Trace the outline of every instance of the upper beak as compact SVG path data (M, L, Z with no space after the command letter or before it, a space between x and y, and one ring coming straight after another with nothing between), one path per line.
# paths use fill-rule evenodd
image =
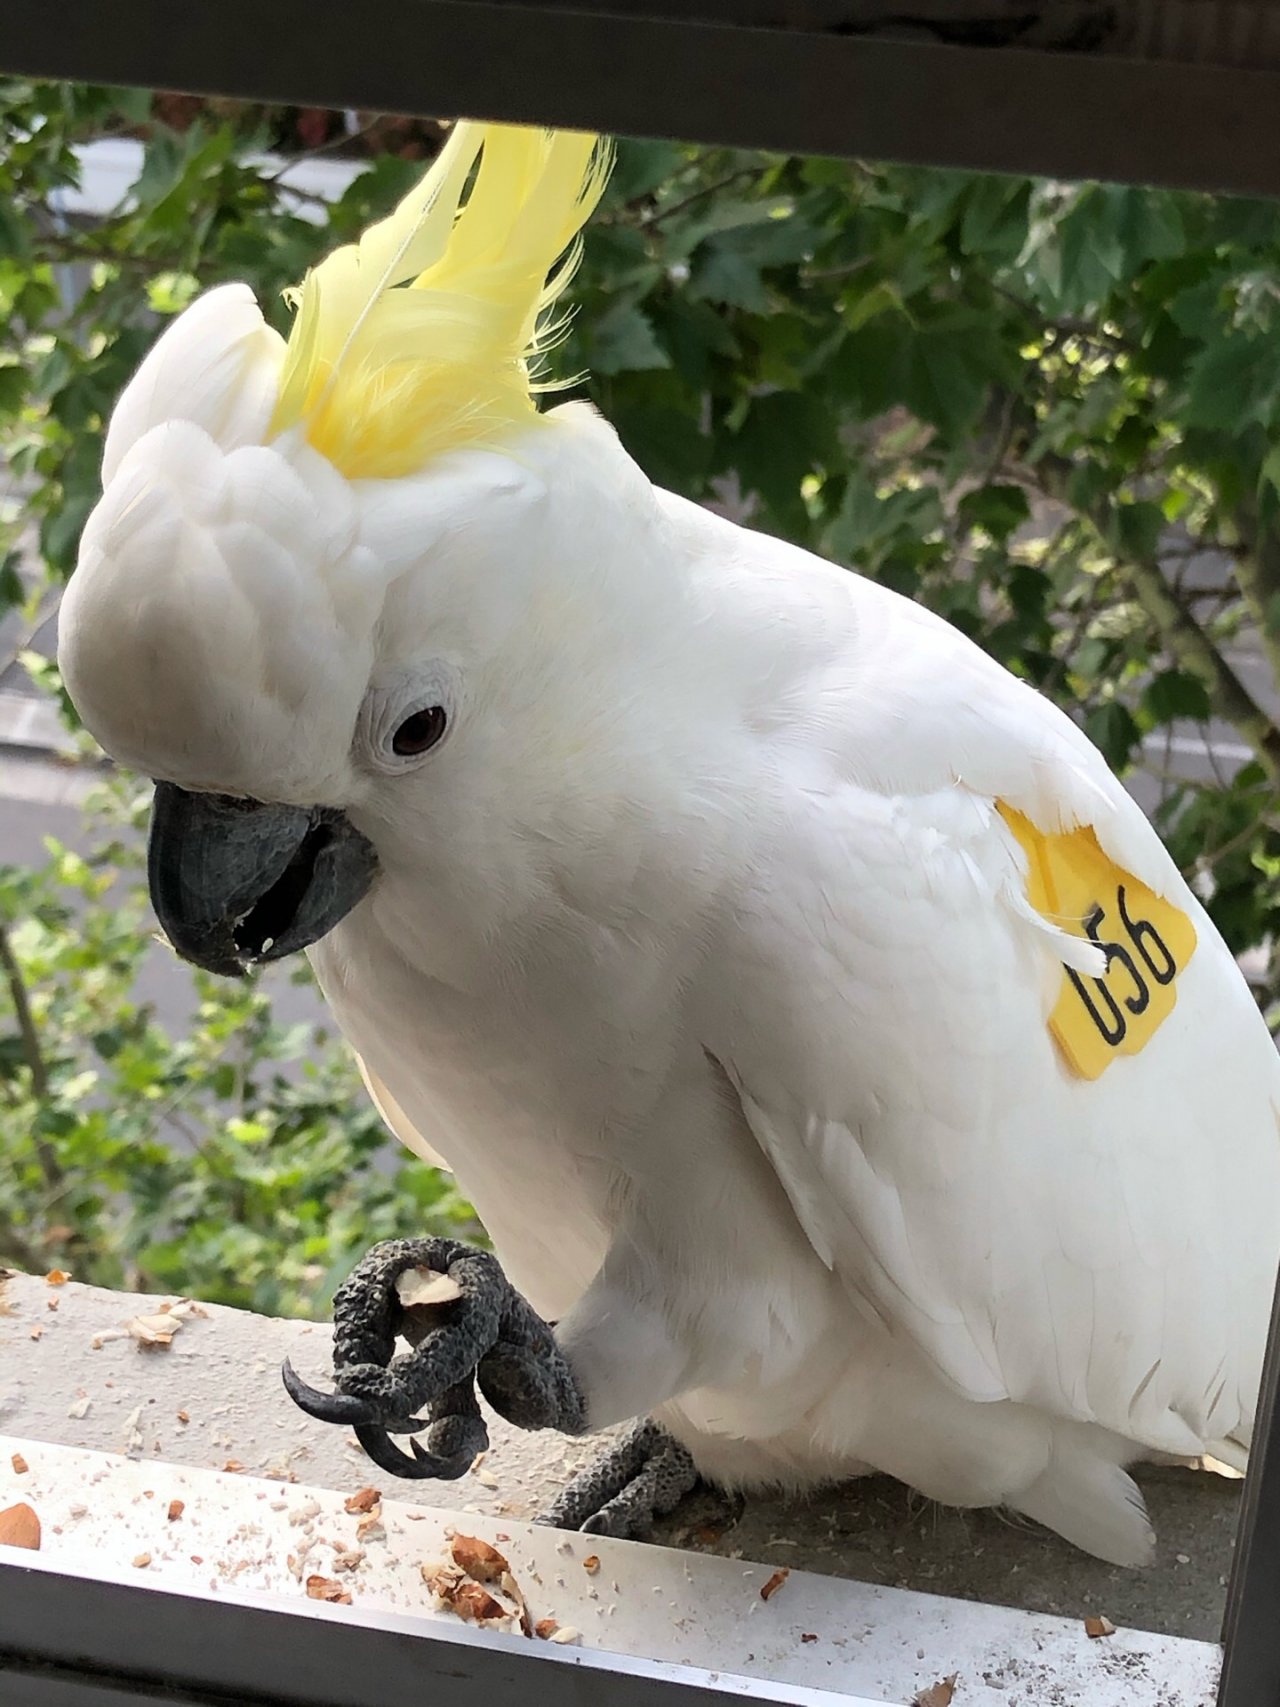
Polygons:
M149 843L149 886L154 909L169 940L180 955L208 971L228 975L244 974L254 963L281 958L322 938L365 896L378 867L373 845L337 810L266 804L214 794L190 792L161 781L155 788Z

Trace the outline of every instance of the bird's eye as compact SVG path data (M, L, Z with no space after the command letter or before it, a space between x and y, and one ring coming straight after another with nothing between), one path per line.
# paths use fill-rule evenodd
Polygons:
M400 757L414 757L425 753L437 744L445 732L448 717L442 706L434 705L419 709L403 720L396 729L391 742L393 752Z

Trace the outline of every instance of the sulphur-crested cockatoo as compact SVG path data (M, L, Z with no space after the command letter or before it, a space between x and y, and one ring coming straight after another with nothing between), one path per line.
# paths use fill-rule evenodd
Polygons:
M1280 1067L1232 956L1141 813L1070 719L922 607L654 487L589 406L535 407L537 353L606 169L592 137L463 123L400 209L306 278L287 345L240 284L211 289L166 330L119 401L105 441L103 486L62 611L61 667L84 722L113 756L157 780L150 855L153 902L177 950L227 974L304 948L388 1124L409 1147L452 1168L492 1237L497 1259L445 1240L377 1246L338 1294L333 1396L289 1383L316 1414L353 1425L379 1463L415 1474L460 1475L485 1439L475 1386L517 1424L577 1432L642 1419L599 1470L568 1488L553 1517L625 1533L699 1471L726 1484L807 1484L874 1467L945 1503L1012 1507L1109 1561L1148 1560L1153 1534L1128 1466L1147 1455L1242 1457L1249 1440L1280 1235ZM413 1266L448 1271L454 1301L405 1311L396 1279ZM388 1436L426 1430L412 1461Z

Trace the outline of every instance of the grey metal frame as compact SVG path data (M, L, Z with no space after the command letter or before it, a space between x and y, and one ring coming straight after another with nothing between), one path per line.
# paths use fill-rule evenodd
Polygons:
M780 149L1280 195L1280 5L1258 0L825 0L356 0L115 0L6 0L0 44L0 70L15 73L385 111L475 115ZM1225 1625L1226 1657L1218 1707L1280 1707L1280 1305L1277 1300ZM334 1703L333 1677L360 1679L362 1665L402 1668L406 1692L426 1683L417 1647L408 1655L403 1634L342 1628L315 1612L301 1651L327 1655L305 1697L290 1693L286 1666L275 1700ZM37 1588L64 1604L55 1572L0 1573L0 1646L50 1625ZM95 1618L102 1636L138 1629L136 1591L95 1584L63 1609L57 1654ZM527 1700L485 1643L476 1636L474 1675L440 1674L438 1706ZM729 1700L730 1685L675 1683L628 1661L614 1703ZM544 1657L559 1701L602 1700L591 1660ZM253 1618L209 1603L220 1661L235 1661L237 1635ZM110 1701L110 1692L57 1694L71 1683L30 1675L28 1701ZM344 1682L343 1707L395 1698L390 1688L353 1694ZM294 1655L298 1625L269 1638ZM203 1619L187 1625L193 1654L205 1640ZM759 1692L753 1700L801 1702L805 1694ZM172 1608L163 1627L172 1643L184 1620ZM143 1652L162 1645L148 1621ZM255 1679L261 1683L262 1644L254 1642Z
M28 1564L0 1563L0 1700L8 1707L193 1707L406 1707L711 1707L882 1707L850 1696L541 1643L515 1644L501 1636L460 1625L448 1629L388 1613L351 1614L313 1602L168 1590L137 1580L83 1575L39 1558Z

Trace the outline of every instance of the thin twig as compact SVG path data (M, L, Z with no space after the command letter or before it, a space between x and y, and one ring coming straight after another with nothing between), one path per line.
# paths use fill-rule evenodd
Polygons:
M1212 850L1198 855L1189 868L1184 869L1183 875L1188 876L1190 872L1206 865L1213 866L1248 843L1262 828L1274 833L1277 827L1273 820L1262 814L1258 819L1252 820L1236 833Z
M41 599L49 598L49 603L42 603L32 624L8 650L7 654L0 658L0 676L20 662L23 653L29 650L43 628L56 617L60 607L63 589L61 585L53 589L45 588Z
M7 928L0 923L0 964L3 968L15 1010L24 1057L31 1077L32 1088L38 1102L47 1103L51 1087L48 1068L43 1055L22 969L13 950ZM45 1139L37 1133L33 1139L42 1172L50 1189L62 1185L64 1176L54 1151Z
M23 973L12 947L7 928L0 923L0 964L4 969L16 1015L23 1047L23 1055L31 1075L33 1090L40 1101L46 1100L50 1090L49 1074L41 1049Z
M22 1270L30 1274L41 1274L48 1268L48 1257L41 1253L10 1223L0 1223L0 1259L11 1260Z
M752 179L758 176L758 171L755 167L742 169L713 184L704 186L678 201L665 207L659 208L635 221L640 230L647 230L676 215L703 198L714 195L745 179Z
M379 115L354 131L343 131L321 143L299 153L291 154L277 172L261 176L261 181L268 186L278 186L288 172L300 163L326 156L346 146L359 141L370 135L382 120L383 115ZM356 155L357 161L367 161L368 157ZM292 186L285 185L292 192Z

